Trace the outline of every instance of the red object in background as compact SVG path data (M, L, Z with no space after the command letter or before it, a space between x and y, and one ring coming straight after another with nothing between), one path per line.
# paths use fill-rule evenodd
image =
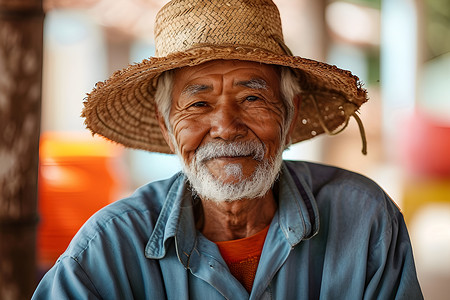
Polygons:
M402 131L401 144L404 161L409 169L419 175L439 177L450 177L450 124L439 122L421 112L416 112L410 119L405 122Z
M64 251L75 234L88 218L101 208L115 200L120 187L119 174L117 168L117 160L120 151L112 144L105 141L99 141L77 135L67 134L47 134L41 135L39 179L39 202L40 222L38 232L38 262L41 268L49 268Z

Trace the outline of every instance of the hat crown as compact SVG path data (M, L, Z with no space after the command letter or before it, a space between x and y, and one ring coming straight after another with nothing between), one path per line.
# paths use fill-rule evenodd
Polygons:
M276 5L269 0L175 0L165 5L159 12L156 18L155 31L155 40L156 56L161 57L166 56L172 53L181 52L194 48L207 45L218 46L243 46L263 49L278 54L286 54L283 39L280 15Z

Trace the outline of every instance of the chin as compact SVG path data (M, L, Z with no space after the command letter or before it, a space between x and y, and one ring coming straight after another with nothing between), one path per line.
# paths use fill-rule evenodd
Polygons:
M261 198L270 190L278 176L281 166L281 162L270 163L269 160L264 160L256 167L254 172L248 176L242 175L242 166L230 166L225 168L225 179L218 178L211 173L207 167L203 164L192 170L192 168L185 167L185 173L194 192L202 199L207 199L216 202L228 202L245 199Z

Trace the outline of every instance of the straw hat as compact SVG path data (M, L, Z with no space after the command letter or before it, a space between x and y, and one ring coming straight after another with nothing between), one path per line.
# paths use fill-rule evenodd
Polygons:
M161 133L155 114L155 103L154 98L158 77L163 71L189 66L195 66L208 61L222 59L244 60L289 67L296 73L303 90L298 122L291 138L293 143L309 139L325 132L332 134L344 128L352 115L360 122L355 113L362 103L367 100L367 93L361 86L357 77L346 71L324 63L292 55L284 43L279 12L274 3L268 0L175 0L165 5L157 15L155 27L155 56L117 72L104 82L99 82L86 99L82 115L85 119L86 126L93 132L128 147L156 152L171 153Z

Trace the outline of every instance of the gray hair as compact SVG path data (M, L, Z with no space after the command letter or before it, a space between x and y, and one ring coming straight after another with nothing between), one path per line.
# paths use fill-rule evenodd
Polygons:
M298 80L291 69L287 67L280 67L281 70L280 75L280 89L282 101L285 108L285 121L283 130L283 134L287 132L293 118L295 110L293 100L295 96L301 93L301 88ZM163 116L167 128L170 134L172 132L172 128L169 122L169 118L172 101L172 91L174 79L174 70L170 70L162 73L158 79L157 88L155 95L155 100L159 113Z

